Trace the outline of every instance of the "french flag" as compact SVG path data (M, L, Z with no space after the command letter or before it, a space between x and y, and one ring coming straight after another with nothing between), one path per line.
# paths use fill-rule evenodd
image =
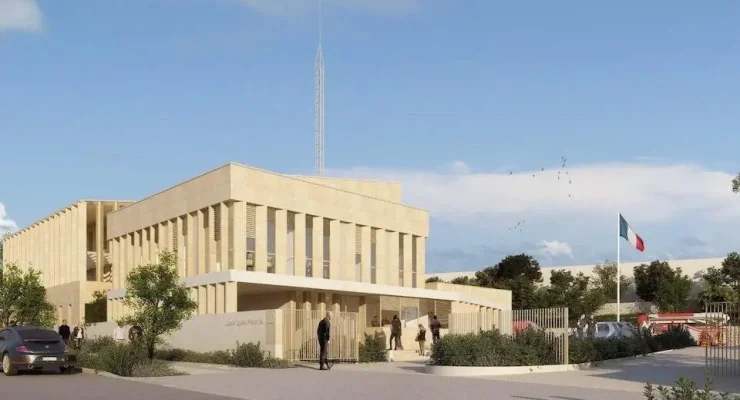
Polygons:
M644 242L642 238L638 235L634 231L620 214L619 216L620 220L620 236L625 239L637 249L638 251L643 252L645 248Z

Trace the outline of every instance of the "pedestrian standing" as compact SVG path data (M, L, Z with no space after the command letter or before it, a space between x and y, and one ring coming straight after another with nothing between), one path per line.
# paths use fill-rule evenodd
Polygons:
M432 320L430 324L430 329L432 333L432 336L433 344L438 342L440 338L440 334L441 324L439 320L438 319L437 315L434 315Z
M124 331L123 327L123 323L119 322L117 326L114 330L113 335L114 340L118 343L124 343L126 339L125 331Z
M59 326L58 330L58 334L60 335L64 342L66 347L69 347L70 333L71 335L70 328L67 324L67 320L63 320L61 325Z

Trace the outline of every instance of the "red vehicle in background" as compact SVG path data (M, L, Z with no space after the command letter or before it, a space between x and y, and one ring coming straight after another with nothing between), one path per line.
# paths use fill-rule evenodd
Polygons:
M724 339L726 336L727 324L731 318L726 314L722 313L690 313L662 313L646 315L647 314L639 314L637 318L638 326L642 328L648 328L655 335L668 331L671 327L680 326L688 331L697 343L706 346L719 346L724 345Z

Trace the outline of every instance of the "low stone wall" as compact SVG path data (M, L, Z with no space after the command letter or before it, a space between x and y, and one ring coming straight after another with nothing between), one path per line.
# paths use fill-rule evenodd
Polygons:
M260 343L262 348L275 357L282 357L283 353L282 338L282 323L281 310L262 310L221 314L198 315L183 323L182 329L164 337L165 347L169 347L204 352L209 351L235 349L237 342L243 343L247 342ZM88 338L93 338L101 336L112 336L116 326L115 322L104 322L90 325L87 332ZM129 327L125 327L127 333Z

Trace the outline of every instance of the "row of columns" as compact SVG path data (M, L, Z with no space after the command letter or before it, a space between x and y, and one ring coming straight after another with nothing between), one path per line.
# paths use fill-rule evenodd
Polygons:
M247 212L247 202L227 202L214 205L113 239L111 249L114 268L113 288L121 288L128 272L136 266L156 261L156 252L163 249L178 250L180 276L194 276L228 269L247 270L247 226L254 224L254 272L273 272L268 266L268 223L274 223L275 254L269 254L274 260L274 273L306 276L307 253L311 254L312 268L311 277L324 278L324 218L260 205L248 205L254 208L253 214ZM425 238L327 218L329 229L329 278L382 284L420 287L424 286ZM356 273L355 256L358 252L355 235L358 230L360 235L361 273ZM375 235L375 277L371 273L371 236ZM306 249L306 228L310 223L312 239L311 252ZM403 256L399 257L399 239L403 245ZM288 243L290 225L294 243ZM254 221L247 221L249 215L254 215ZM288 255L292 244L292 260ZM218 226L218 235L214 230Z
M9 262L16 262L22 267L32 267L41 272L43 285L49 287L66 284L72 282L86 280L87 255L87 202L78 202L11 236L4 243L4 254L3 258Z

